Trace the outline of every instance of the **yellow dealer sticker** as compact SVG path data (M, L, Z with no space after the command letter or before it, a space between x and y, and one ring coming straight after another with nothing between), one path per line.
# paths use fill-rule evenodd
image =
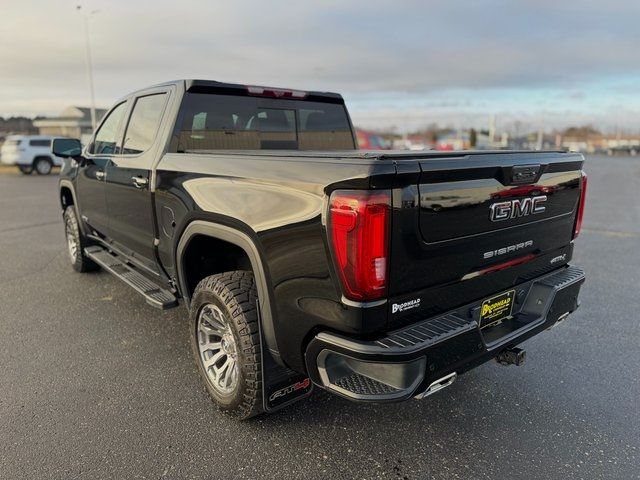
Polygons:
M498 322L510 316L512 312L515 295L515 290L511 290L486 300L482 303L480 315L480 327L482 328Z

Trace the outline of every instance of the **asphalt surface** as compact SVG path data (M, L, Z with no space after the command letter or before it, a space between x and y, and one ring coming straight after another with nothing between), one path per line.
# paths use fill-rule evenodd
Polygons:
M574 262L585 269L589 278L582 291L582 307L562 325L527 342L527 364L522 367L502 367L490 362L463 376L452 387L425 400L389 405L357 405L318 390L308 399L273 415L238 424L216 412L201 385L189 348L183 308L162 313L147 305L142 298L106 273L76 275L67 262L61 217L56 197L57 178L0 174L0 478L321 478L344 479L487 478L542 479L593 478L625 479L640 478L640 287L640 159L594 157L586 162L590 180L585 230L577 242Z

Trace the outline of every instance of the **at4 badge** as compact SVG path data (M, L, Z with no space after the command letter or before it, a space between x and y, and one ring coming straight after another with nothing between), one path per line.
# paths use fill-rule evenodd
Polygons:
M309 378L303 378L303 379L294 383L275 385L270 387L267 393L268 395L268 407L270 410L305 396L310 392L312 385Z

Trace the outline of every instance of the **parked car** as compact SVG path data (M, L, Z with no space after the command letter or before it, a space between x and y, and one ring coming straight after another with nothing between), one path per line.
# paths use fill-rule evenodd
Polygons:
M23 174L30 174L34 171L41 175L47 175L51 173L53 167L62 165L63 159L51 153L51 147L52 140L59 137L45 136L19 135L12 135L6 137L5 141L0 151L0 163L7 165L14 165L18 167Z
M373 132L366 131L358 129L356 133L358 148L364 150L386 150L390 149L387 141L380 135Z
M314 385L353 401L384 402L426 397L452 384L458 375L494 358L503 365L522 365L525 354L519 344L564 320L577 308L584 273L570 262L583 217L587 183L581 154L554 152L359 152L343 98L337 94L249 86L187 79L140 90L115 102L84 151L77 139L54 140L53 151L64 158L59 191L71 266L80 273L101 267L143 295L147 302L162 309L184 304L189 314L188 333L199 373L210 396L221 409L241 419L270 412L309 395ZM490 198L498 187L541 184L554 188L554 193L511 200ZM429 198L461 198L458 208L428 208Z

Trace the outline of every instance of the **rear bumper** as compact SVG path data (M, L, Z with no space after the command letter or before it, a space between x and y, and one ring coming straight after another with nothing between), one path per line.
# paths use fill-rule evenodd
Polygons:
M428 388L452 382L456 375L469 370L495 357L504 350L518 344L563 320L578 307L579 290L585 279L584 272L577 267L569 266L515 287L518 293L511 318L496 326L479 329L479 313L481 301L468 304L438 317L430 318L395 331L374 341L362 341L327 332L318 333L308 345L305 356L309 375L314 383L337 394L354 400L380 402L402 400L432 392Z
M0 154L0 163L4 165L10 165L17 166L26 165L27 163L22 156L18 153L12 152L7 153Z

